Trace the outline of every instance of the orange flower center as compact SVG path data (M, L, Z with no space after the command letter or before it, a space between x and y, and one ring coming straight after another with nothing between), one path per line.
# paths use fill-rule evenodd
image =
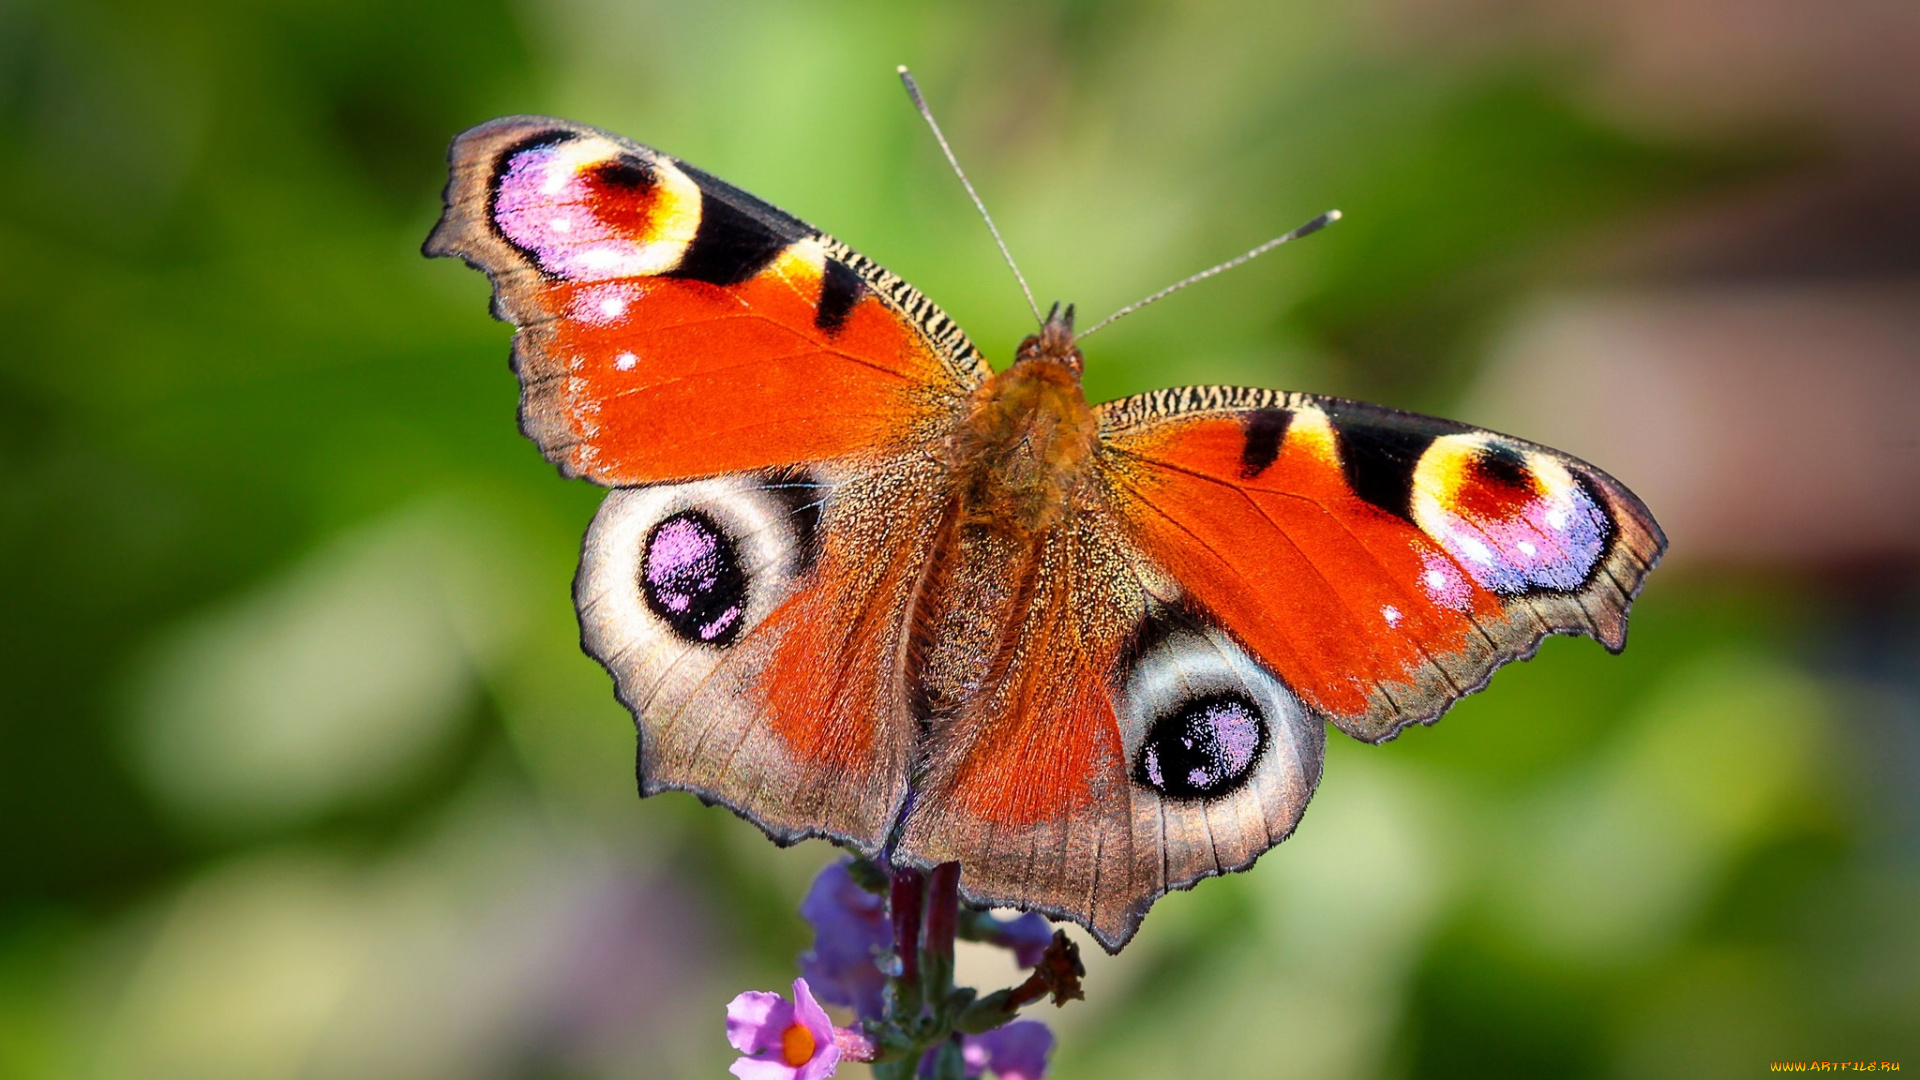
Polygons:
M803 1065L812 1059L816 1048L816 1041L812 1032L805 1026L796 1022L785 1030L781 1038L781 1050L784 1060L789 1066L796 1067Z

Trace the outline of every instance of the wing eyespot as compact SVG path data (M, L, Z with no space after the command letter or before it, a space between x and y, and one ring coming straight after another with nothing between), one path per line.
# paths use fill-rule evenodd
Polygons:
M1412 521L1439 544L1480 586L1502 597L1582 591L1606 560L1613 530L1602 499L1577 471L1548 455L1508 445L1493 435L1475 433L1436 438L1420 458L1413 473Z
M550 281L593 282L661 274L681 262L701 228L702 196L696 184L664 157L648 157L607 140L565 131L543 131L506 147L492 163L486 216L492 231Z
M741 567L735 542L710 516L694 508L672 514L654 525L646 536L637 584L649 609L679 637L691 643L723 647L732 644L739 634L747 604L748 581Z
M714 657L741 643L793 590L812 565L825 487L799 472L786 470L669 485L617 489L608 495L588 532L576 589L587 651L612 668L618 679L646 681L684 651Z
M649 163L631 153L624 153L592 169L593 178L600 187L624 189L638 191L649 191L658 183L656 173Z
M1275 741L1296 749L1310 740L1316 726L1291 692L1205 616L1179 609L1164 609L1147 616L1122 660L1118 701L1129 780L1175 804L1203 804L1233 799L1273 770Z
M1159 715L1150 725L1134 763L1133 780L1176 800L1211 799L1230 794L1246 784L1269 741L1268 725L1259 705L1245 692L1210 693L1184 700L1176 710Z

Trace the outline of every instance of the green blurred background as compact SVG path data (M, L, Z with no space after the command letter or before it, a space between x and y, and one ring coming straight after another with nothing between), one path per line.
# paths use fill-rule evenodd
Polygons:
M739 989L783 987L808 936L795 907L829 847L775 848L724 811L633 795L631 722L578 649L567 584L597 492L559 479L513 428L516 389L479 274L421 257L453 133L498 114L552 113L624 131L816 222L922 287L1000 363L1029 324L1017 290L892 74L911 63L1038 293L1096 316L1334 206L1339 226L1133 317L1091 343L1086 383L1096 400L1182 382L1236 382L1345 394L1489 424L1585 455L1642 492L1674 546L1637 607L1626 654L1559 638L1432 728L1375 749L1335 738L1321 790L1296 837L1244 873L1163 899L1122 957L1091 957L1087 1001L1057 1013L1057 1077L1747 1077L1776 1060L1920 1060L1920 80L1920 8L1902 0L1464 0L878 3L298 0L0 0L0 559L0 1075L11 1078L722 1077L724 1002ZM962 975L997 984L1011 965L970 951Z

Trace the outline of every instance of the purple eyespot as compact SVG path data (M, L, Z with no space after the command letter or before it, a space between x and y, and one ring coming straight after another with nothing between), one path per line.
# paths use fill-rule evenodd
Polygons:
M1419 526L1444 548L1451 561L1480 587L1505 597L1536 592L1576 592L1584 588L1607 552L1613 528L1602 498L1576 471L1542 453L1528 454L1495 442L1464 449L1455 445L1445 448L1437 472L1443 474L1417 514ZM1464 610L1465 604L1442 598L1450 585L1437 579L1456 576L1430 562L1422 581L1438 602Z
M1267 729L1257 704L1239 693L1209 695L1184 701L1179 709L1154 721L1143 744L1132 775L1135 781L1175 799L1205 799L1227 794L1241 786L1249 776L1267 741Z
M732 543L711 518L697 510L683 510L659 522L647 535L639 584L649 608L680 637L692 642L720 646L729 645L739 632L746 605L746 582Z
M628 153L600 161L584 159L581 151L588 148L569 133L548 133L506 156L506 167L497 175L490 213L500 236L535 260L546 273L574 281L592 282L646 275L660 270L658 251L649 250L658 180L652 164Z

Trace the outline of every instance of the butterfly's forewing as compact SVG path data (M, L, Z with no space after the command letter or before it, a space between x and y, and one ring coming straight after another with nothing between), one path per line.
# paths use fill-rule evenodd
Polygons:
M1128 941L1155 897L1208 876L1244 868L1293 830L1320 776L1324 725L1217 624L1187 604L1181 589L1128 539L1118 518L1096 510L1028 542L980 531L963 538L944 609L938 614L925 676L934 723L914 803L902 834L898 857L922 863L961 862L963 891L974 902L1017 905L1081 922L1111 951Z
M513 361L522 383L522 428L563 471L609 485L631 485L851 457L887 457L932 438L987 369L972 346L939 310L894 276L799 220L656 150L594 128L546 117L496 119L462 134L452 145L446 213L425 246L429 255L457 255L488 274L495 286L495 314L517 325Z
M428 255L457 255L490 275L497 315L513 323L523 429L564 472L613 487L588 536L576 589L586 648L609 668L641 728L639 772L643 792L683 789L726 803L783 840L824 834L876 853L905 798L915 722L908 688L907 629L950 484L932 454L986 368L967 339L918 292L816 229L683 163L607 132L557 119L525 117L493 121L459 136L452 147L446 213L426 245Z
M1544 447L1460 424L1339 399L1234 388L1184 388L1113 402L1099 409L1113 505L1143 549L1312 709L1357 738L1380 742L1410 723L1434 721L1457 697L1481 688L1498 665L1530 655L1548 633L1587 634L1616 652L1624 643L1628 607L1666 543L1645 506L1620 483L1586 463Z

